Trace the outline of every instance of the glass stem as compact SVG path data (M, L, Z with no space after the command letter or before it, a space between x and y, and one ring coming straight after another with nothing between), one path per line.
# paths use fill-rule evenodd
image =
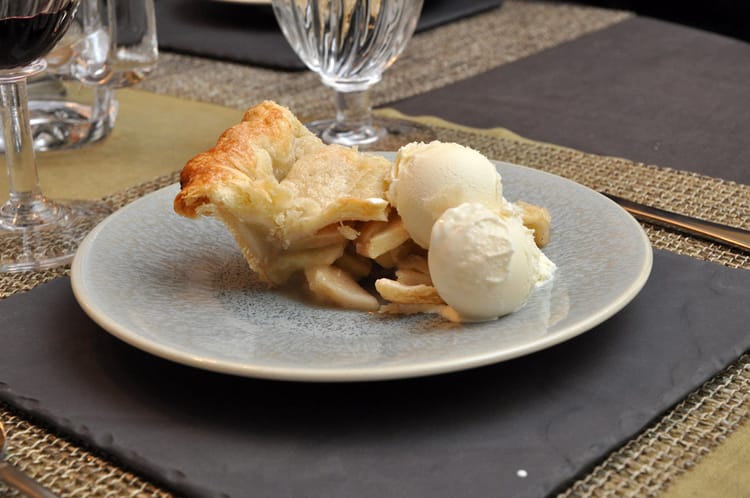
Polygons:
M4 135L6 165L9 182L9 200L0 210L2 217L12 220L13 225L20 227L41 223L54 216L55 207L46 202L41 193L37 166L34 153L33 138L29 121L29 115L26 78L0 81L0 110L2 127Z
M336 91L336 127L339 132L355 132L364 128L369 128L372 124L372 110L369 92L368 90L359 90L361 91L346 92Z
M343 91L336 90L336 119L319 135L327 143L335 143L350 146L365 146L376 142L386 133L384 128L373 125L372 109L368 90Z

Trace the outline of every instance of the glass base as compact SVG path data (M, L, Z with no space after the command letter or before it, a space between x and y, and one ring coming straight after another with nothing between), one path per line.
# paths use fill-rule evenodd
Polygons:
M374 118L371 126L364 126L351 130L343 130L337 127L335 120L322 120L306 123L306 127L327 143L335 143L347 146L357 146L359 150L382 151L396 151L402 146L412 142L428 142L437 138L434 130L421 124L403 120L380 118Z
M114 127L119 107L113 89L64 84L54 77L44 75L29 81L29 116L35 151L48 151L74 149L96 142L108 136ZM0 151L4 151L4 140L0 135Z
M113 127L117 112L117 101L112 102L108 115L98 119L92 116L92 107L71 102L50 100L50 101L29 101L30 121L35 149L39 151L73 149L98 141L109 135Z
M0 208L0 272L6 273L41 270L62 266L70 263L82 239L102 220L112 212L111 206L103 202L95 201L74 201L59 203L40 198L36 206L32 208L34 216L29 216L29 212L19 213L17 208L9 201Z

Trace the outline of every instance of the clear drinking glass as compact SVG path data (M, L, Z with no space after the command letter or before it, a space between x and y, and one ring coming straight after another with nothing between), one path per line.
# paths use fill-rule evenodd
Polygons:
M40 190L30 125L26 79L44 70L46 63L43 58L66 32L80 0L0 0L0 112L5 145L5 160L9 183L9 200L0 207L0 271L9 272L44 269L66 264L71 260L80 241L93 226L111 211L107 204L95 202L77 201L64 204L54 202L44 197Z
M58 150L81 147L107 137L114 127L118 112L118 103L115 93L116 89L135 85L141 81L156 67L158 52L153 0L82 0L67 32L46 57L47 70L30 79L28 83L30 118L36 151Z
M130 87L142 81L155 69L158 61L158 49L154 0L107 0L108 4L113 41L112 52L110 56L113 66L113 74L108 86L117 88Z
M113 49L112 27L108 3L101 0L81 0L66 33L46 57L47 69L29 80L28 87L30 118L36 151L57 150L80 147L97 141L109 135L116 119L118 108L114 92L108 83L113 72L110 54Z
M306 125L326 142L347 145L357 145L363 148L388 150L416 140L427 141L435 137L428 127L402 121L373 119L368 89L381 80L382 74L402 53L413 33L422 7L422 0L273 0L273 8L280 27L291 46L306 65L319 74L323 83L336 91L336 119L313 122Z

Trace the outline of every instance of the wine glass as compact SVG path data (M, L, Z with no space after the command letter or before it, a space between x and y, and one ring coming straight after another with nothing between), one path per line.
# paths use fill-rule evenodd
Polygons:
M0 0L0 112L5 144L5 158L9 184L9 200L0 207L0 272L11 272L46 269L62 265L70 261L80 241L95 224L110 212L109 205L100 202L78 201L63 204L51 201L41 194L30 126L26 82L27 78L44 70L46 63L43 58L63 36L78 6L79 0Z
M283 34L297 54L308 67L319 74L323 83L336 92L336 118L308 123L308 127L326 142L358 146L362 148L388 150L413 141L428 141L434 138L434 132L422 125L405 121L373 118L368 90L381 80L383 72L395 61L405 48L415 29L423 0L272 0L273 9Z

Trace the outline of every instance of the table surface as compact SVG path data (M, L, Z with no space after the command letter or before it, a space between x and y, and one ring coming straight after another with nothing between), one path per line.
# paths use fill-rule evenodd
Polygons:
M391 107L409 115L431 115L459 125L482 128L504 127L528 139L567 147L588 153L628 159L637 171L659 171L666 175L686 173L685 179L701 184L719 184L742 196L748 196L750 152L745 138L750 128L750 113L746 104L750 99L750 44L698 30L617 11L536 1L508 0L503 7L418 34L372 95L375 107ZM597 495L603 479L619 482L621 496L639 496L644 489L661 496L717 496L740 495L750 470L750 426L746 423L750 410L747 392L733 384L745 378L747 358L742 357L631 441L559 492L567 496ZM159 69L140 86L144 91L229 107L238 112L265 98L285 103L300 116L315 117L333 110L327 93L310 72L290 72L163 51ZM707 409L696 400L721 400L722 409L732 408L721 423L712 423L705 438L669 469L622 465L617 462L640 460L633 447L649 446L648 437L663 440L688 421L684 414ZM112 182L88 182L83 193L68 185L50 186L56 195L103 196L174 171L174 164L164 164L161 168L133 169ZM655 246L748 271L747 254L706 252L697 240L671 246L669 235ZM128 475L129 494L169 494L138 476ZM739 212L718 213L737 225L750 228L747 198L738 200ZM27 420L17 406L5 414L26 431L44 431L44 425ZM119 467L104 455L91 456L102 459L100 475ZM63 442L63 454L70 458L80 450L75 443ZM234 118L233 110L215 118L217 127ZM61 444L54 435L39 436L53 447ZM647 189L636 180L631 185L636 196ZM53 455L41 455L53 467ZM49 183L64 183L50 174ZM61 489L63 495L75 496L70 489ZM701 208L685 204L684 211ZM45 178L45 160L39 160Z

